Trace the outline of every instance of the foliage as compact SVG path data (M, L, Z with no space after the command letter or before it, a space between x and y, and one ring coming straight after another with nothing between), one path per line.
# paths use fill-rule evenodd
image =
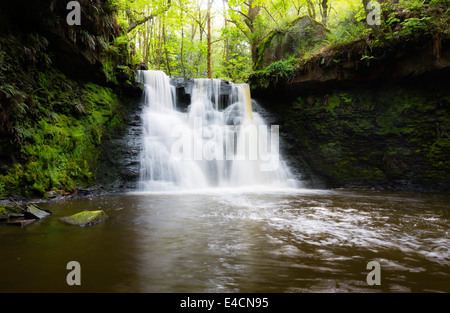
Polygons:
M126 34L127 42L132 42L136 48L136 54L141 56L143 62L153 69L164 70L169 76L198 77L208 76L208 61L212 69L212 76L216 78L225 78L243 82L254 67L256 60L256 48L272 31L284 28L297 18L307 15L319 22L325 22L334 27L339 24L337 13L347 12L348 8L354 10L361 5L359 0L306 1L292 0L253 0L249 1L237 0L207 1L185 0L159 0L150 2L142 0L137 1L115 0L119 9L118 22L125 29L145 20ZM324 1L328 4L327 11L322 10ZM211 57L209 62L207 51L211 51ZM212 27L208 32L208 20Z
M120 101L112 89L92 83L70 79L53 65L53 56L49 46L49 40L41 33L30 33L13 31L0 35L0 198L18 194L26 196L43 196L48 190L62 190L66 192L74 192L77 187L93 184L95 177L101 141L121 120ZM93 38L90 34L84 33L85 39ZM106 20L97 20L98 25ZM89 49L94 49L92 42ZM82 38L77 35L74 40ZM84 44L90 46L88 40Z
M16 133L21 134L16 139L15 145L19 149L15 157L23 162L13 164L5 175L0 175L0 180L3 192L9 194L22 193L27 196L36 195L44 195L45 191L56 189L73 192L77 186L90 184L95 177L96 161L100 152L98 148L104 135L105 129L120 105L118 99L110 89L90 83L80 85L72 81L57 71L50 69L38 74L37 83L33 98L33 110L25 112L24 116L15 126Z
M365 20L365 16L362 9L358 9L360 10L348 11L341 17L338 24L332 29L328 36L328 45L331 46L349 43L359 39L364 36L368 35L370 30Z
M0 218L4 218L8 216L8 215L19 214L23 213L22 210L14 207L4 205L0 205ZM1 193L1 189L0 191Z
M291 59L284 61L278 61L271 64L265 69L262 71L266 74L271 76L274 75L283 78L287 78L293 75L295 70L294 65L295 61L296 62L295 58L291 58Z
M291 59L277 61L272 63L264 69L253 73L252 77L258 77L258 86L265 88L270 84L276 85L281 83L286 82L295 74L296 69L298 60L294 57L290 58ZM251 85L252 87L256 87L256 85Z
M424 7L446 6L447 0L422 1L424 0L400 1L397 5L390 1L379 1L382 5L382 24L378 27L370 27L366 21L367 12L361 0L302 1L294 0L224 0L210 5L210 0L202 3L192 0L182 0L172 1L160 0L154 2L115 0L119 8L119 24L125 26L134 25L136 21L147 20L125 35L127 42L136 48L136 55L142 57L144 62L151 68L164 70L171 76L196 77L207 76L208 62L211 63L213 77L242 81L254 68L258 61L257 47L267 39L273 31L284 29L293 21L299 17L307 15L319 22L325 22L330 31L328 41L325 47L314 47L313 50L304 51L300 54L306 58L329 47L349 43L365 38L375 38L373 45L383 45L388 41L403 36L417 35L421 32L426 32L437 25L429 15L411 16L420 12ZM325 1L327 5L327 13L322 8ZM211 50L211 61L208 60L209 46ZM208 31L208 21L211 21L212 29Z
M400 32L399 33L400 35L409 36L419 36L421 35L429 29L429 23L431 19L431 17L427 16L420 18L415 17L409 18L402 22L401 23L402 28Z

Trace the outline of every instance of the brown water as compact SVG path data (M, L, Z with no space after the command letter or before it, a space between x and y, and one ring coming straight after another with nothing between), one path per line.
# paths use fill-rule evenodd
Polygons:
M194 193L157 193L114 195L40 203L54 214L25 228L1 225L0 292L343 292L450 292L450 197L446 195L427 195L404 193L305 190L289 191L247 191L217 190ZM104 223L84 228L66 224L58 218L84 210L104 210L110 218ZM69 261L78 261L81 267L81 286L67 286L66 277L70 271L65 268ZM370 261L378 261L381 267L381 285L368 286L366 277L370 271L365 268Z

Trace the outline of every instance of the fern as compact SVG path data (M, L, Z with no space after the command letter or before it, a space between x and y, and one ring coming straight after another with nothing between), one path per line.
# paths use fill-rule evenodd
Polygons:
M0 92L5 95L6 98L9 99L13 99L19 92L14 86L7 84L0 86Z

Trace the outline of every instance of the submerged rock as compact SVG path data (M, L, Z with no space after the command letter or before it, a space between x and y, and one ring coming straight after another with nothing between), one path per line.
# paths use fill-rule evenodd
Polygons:
M73 225L77 225L82 227L89 226L102 222L108 218L108 217L104 212L103 210L99 210L95 211L86 211L80 212L70 216L61 218L61 220L65 222Z

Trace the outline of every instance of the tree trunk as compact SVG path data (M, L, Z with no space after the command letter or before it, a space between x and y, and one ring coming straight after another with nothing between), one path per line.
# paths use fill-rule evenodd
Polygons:
M316 16L314 5L311 0L306 0L306 1L308 5L308 13L311 19L315 20Z
M168 76L173 76L171 75L170 62L166 41L165 24L165 17L163 17L163 26L162 31L163 41L165 53L166 62L168 74Z
M158 36L157 54L156 63L156 69L158 70L160 69L161 59L162 44L161 35L162 32L161 27L162 22L160 19L159 22L158 29L159 27Z
M180 2L180 18L181 36L180 55L180 61L182 68L183 74L183 78L186 78L186 70L183 57L184 39L184 33L183 14L183 8Z
M325 27L327 25L328 11L328 0L322 0L321 4L322 6L322 23Z
M229 65L229 38L227 37L225 41L225 59L227 71L228 73ZM225 29L227 26L227 19L225 14L224 16L224 23ZM226 9L226 0L223 0L224 12Z
M211 24L211 10L212 0L208 0L207 15L207 76L208 78L212 78L211 69Z
M199 35L199 41L200 47L201 47L203 40L203 31L201 23L202 19L202 16L200 8L198 8L199 12L199 28L200 26ZM196 74L195 76L199 77L199 72L202 60L203 53L201 50L198 54L198 57L196 69Z
M250 31L249 33L250 37L251 54L253 65L257 64L256 63L257 53L257 47L260 42L261 38L259 37L262 35L256 36L255 35L257 32L256 28L255 21L261 9L261 5L255 5L254 7L254 0L250 0L248 4L248 8L247 17L245 20L245 22Z

